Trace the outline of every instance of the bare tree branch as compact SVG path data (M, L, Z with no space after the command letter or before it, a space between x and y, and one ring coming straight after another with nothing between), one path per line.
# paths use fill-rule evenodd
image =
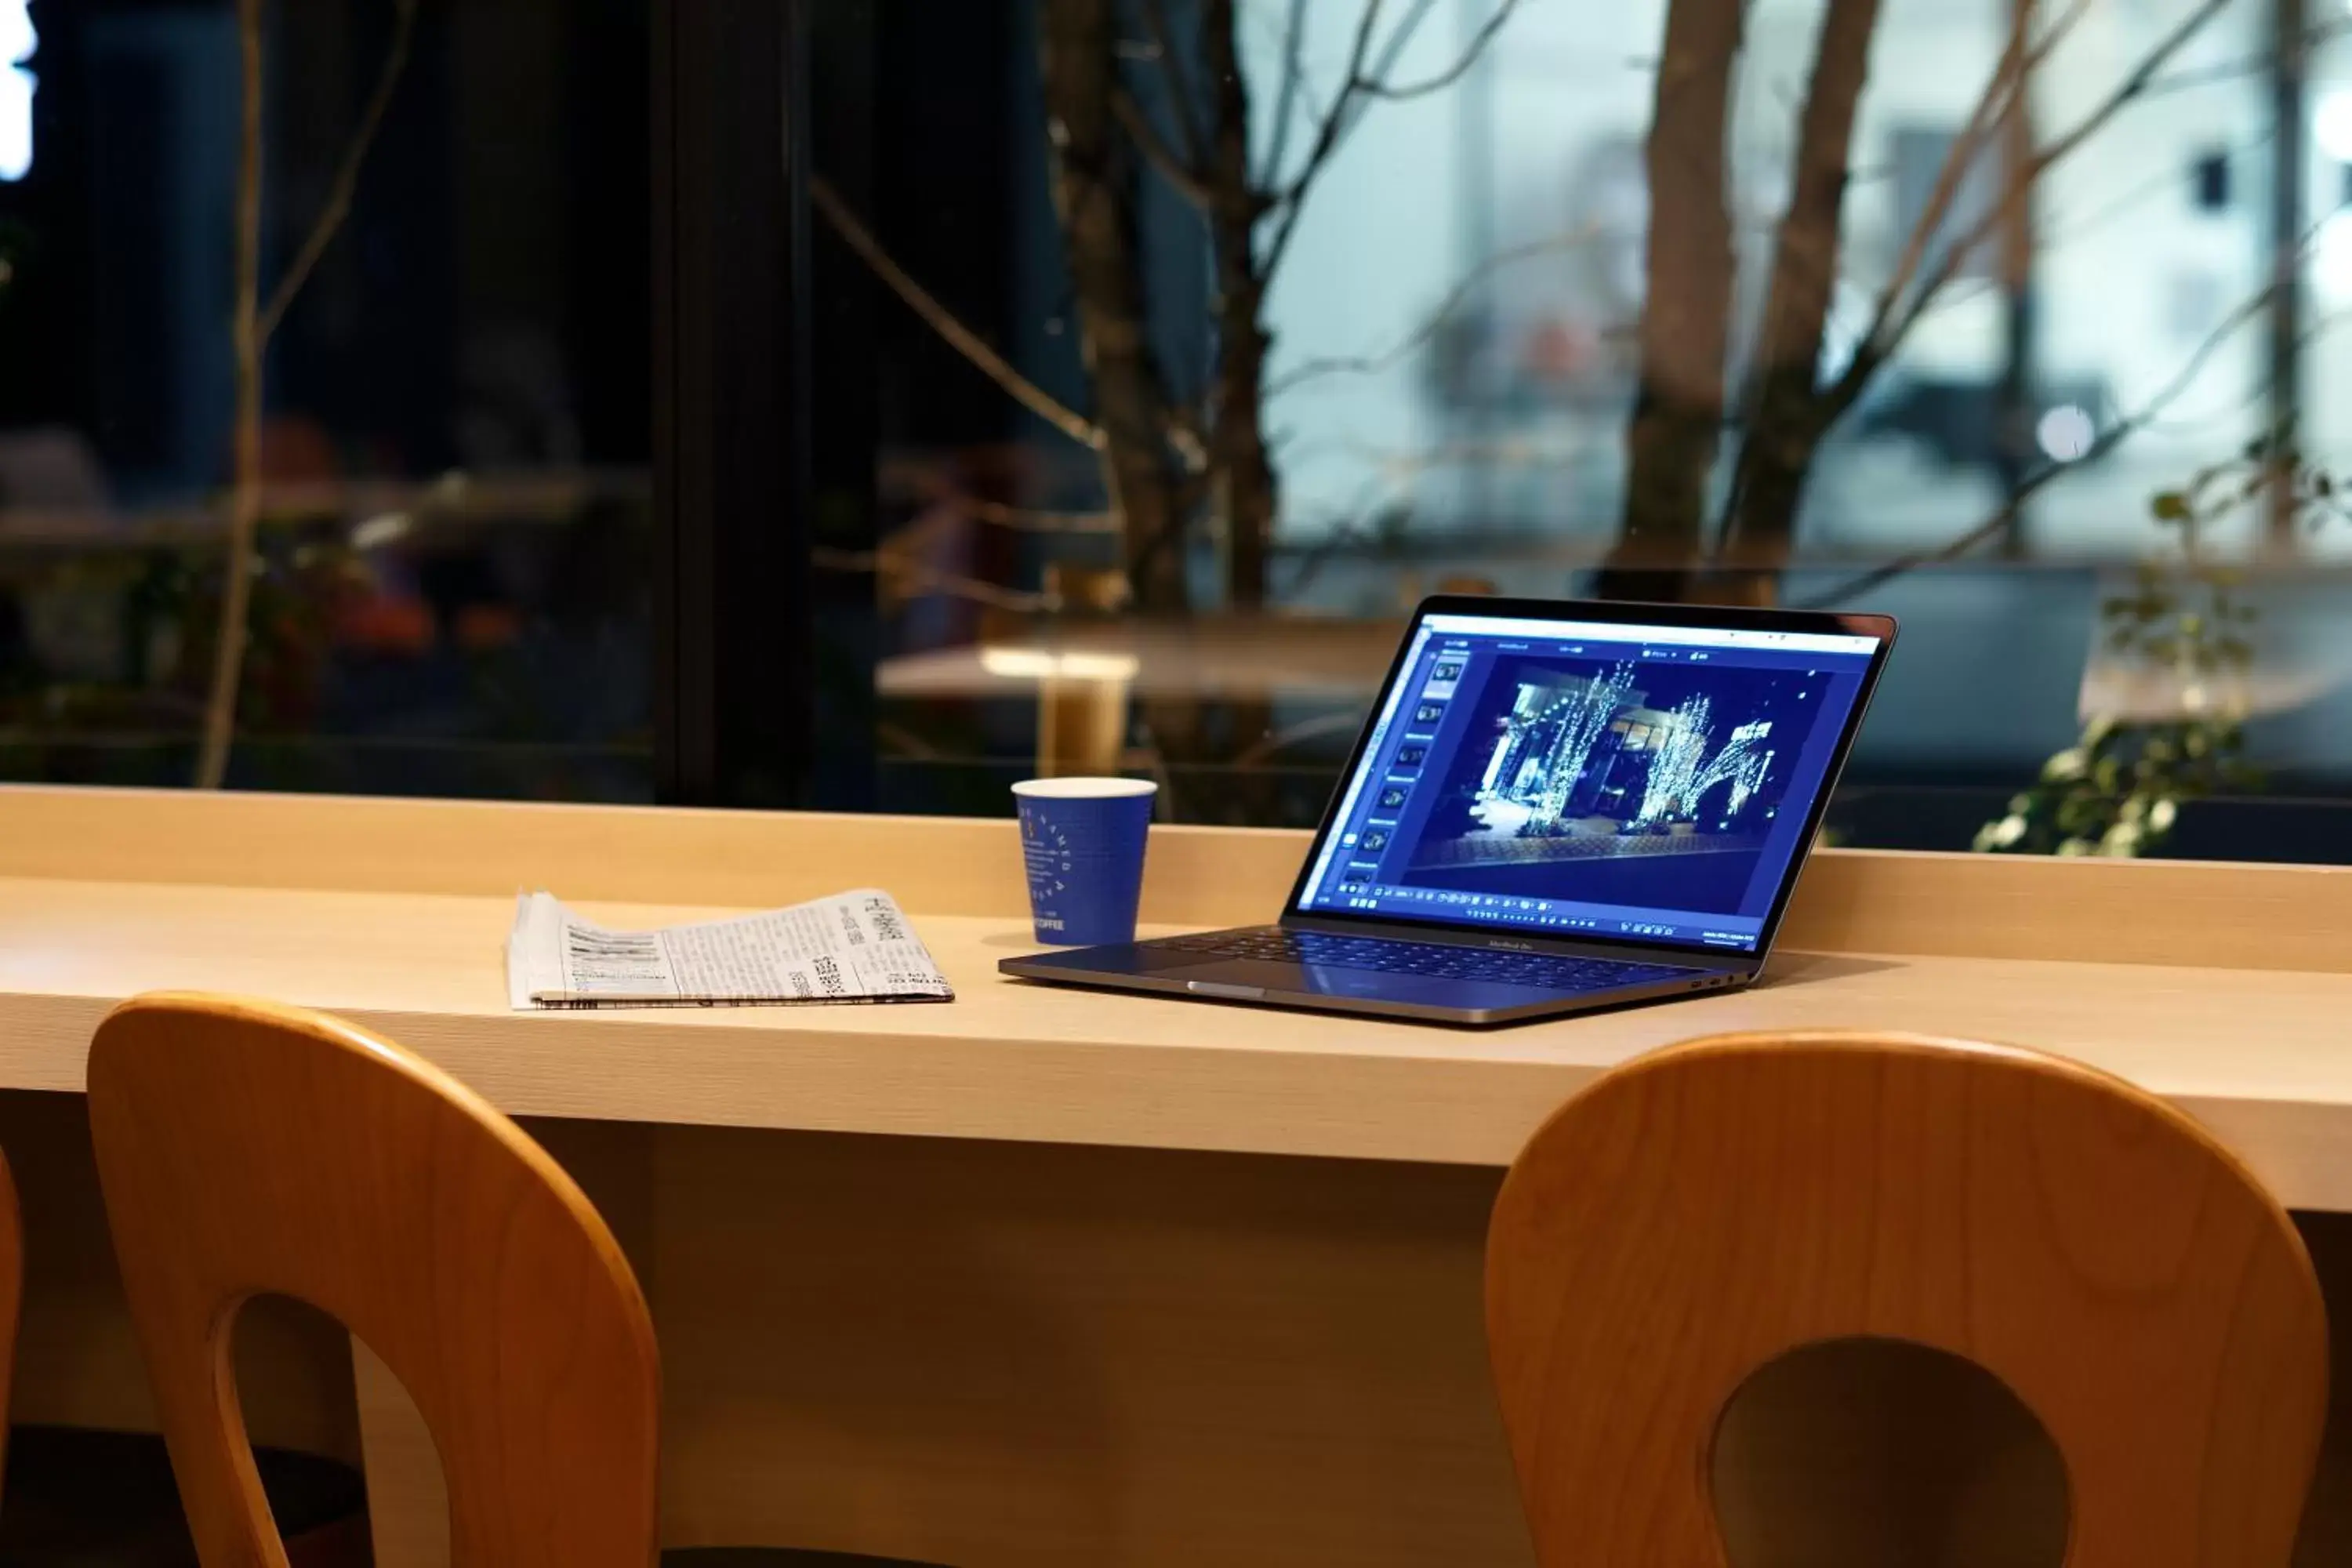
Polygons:
M231 327L235 366L234 435L226 573L194 781L198 789L215 790L223 785L234 734L247 637L261 475L262 374L259 286L265 84L262 55L263 0L237 0L240 59L240 120L236 209L235 295Z
M236 194L236 288L230 329L234 366L232 471L227 501L228 544L223 597L194 782L200 790L222 787L233 743L250 634L251 593L262 500L263 378L267 344L349 216L360 176L407 65L418 0L395 0L394 32L371 95L331 180L327 199L289 270L265 307L259 286L265 95L262 12L259 0L239 0L240 133Z
M2019 515L2024 503L2034 494L2068 471L2105 456L2158 420L2167 407L2187 393L2216 352L2244 325L2264 313L2279 290L2275 282L2243 300L2194 349L2174 377L2142 406L2103 431L2079 458L2064 462L2051 462L2021 481L2015 493L1988 518L1944 544L1890 561L1802 604L1801 608L1825 609L1838 606L1921 567L1953 561L2006 531ZM2319 231L2315 227L2305 237L2305 249Z
M1471 37L1454 62L1435 75L1411 84L1392 85L1379 80L1361 84L1362 95L1388 101L1400 101L1422 97L1451 87L1473 68L1491 41L1515 14L1520 0L1500 0L1498 6Z
M1215 281L1212 309L1216 355L1208 390L1208 492L1213 525L1223 531L1228 603L1238 611L1260 608L1266 590L1266 561L1280 509L1280 484L1264 437L1265 372L1271 343L1264 310L1267 273L1260 265L1255 239L1263 208L1251 172L1251 98L1238 52L1238 20L1234 0L1197 0L1215 129L1202 166L1213 197L1207 211Z
M1375 473L1329 518L1326 534L1300 555L1288 587L1287 596L1295 602L1301 597L1323 568L1341 549L1369 542L1370 535L1362 520L1377 509L1395 508L1399 500L1384 476Z
M1016 531L1052 533L1117 533L1120 528L1118 515L1105 511L1074 511L1022 508L976 498L957 496L944 499L942 504L951 505L979 521Z
M1351 49L1344 84L1335 101L1323 117L1299 172L1271 202L1274 206L1284 209L1279 226L1268 247L1261 276L1272 277L1295 234L1306 195L1337 147L1347 126L1365 70L1384 0L1366 0Z
M1453 318L1457 310L1489 278L1520 262L1583 247L1601 237L1599 226L1588 223L1568 232L1499 250L1460 277L1439 305L1413 331L1377 354L1316 358L1303 363L1269 383L1264 395L1269 400L1308 382L1337 374L1372 374L1386 372L1433 338Z
M2050 169L2066 158L2145 92L2166 63L2232 0L2201 0L2200 4L2146 57L2112 93L2065 133L2035 153L2013 180L2001 203L1947 247L1937 267L1890 329L1898 339L1916 317L1921 301L1951 278L1972 252L1997 233L2004 222L2007 205L2026 199L2032 188Z
M2015 494L1991 515L1959 536L1935 549L1897 558L1792 607L1811 610L1833 609L1922 567L1955 561L2001 534L2018 519L2025 501L2062 472L2064 466L2053 464L2022 479ZM2095 443L2089 456L2110 448Z
M1024 376L903 269L823 177L810 177L810 199L845 243L864 260L876 276L944 341L1020 404L1073 440L1098 450L1106 444L1100 428L1059 402Z
M1966 125L1950 144L1930 195L1906 241L1863 342L1865 347L1875 341L1926 261L1928 249L1948 218L1966 179L1990 144L1992 134L2006 117L2031 74L2088 11L2091 0L2076 0L2035 46L2031 39L2031 23L2036 7L2031 4L2020 5L2010 39Z
M257 329L264 346L273 337L286 314L348 218L363 168L409 62L418 10L418 0L394 0L394 32L369 100L330 184L329 193L307 237L260 314Z
M1256 183L1262 187L1272 184L1285 163L1297 100L1303 89L1306 73L1302 53L1304 26L1308 0L1291 0L1284 35L1282 83L1273 114L1268 151Z
M1651 196L1645 240L1646 284L1639 328L1640 366L1633 410L1626 429L1627 471L1621 537L1595 586L1603 597L1645 597L1658 590L1656 574L1674 571L1700 554L1706 536L1705 501L1727 408L1727 363L1735 281L1733 238L1727 203L1727 132L1732 84L1744 39L1745 10L1722 0L1674 0L1667 12L1643 160Z
M1436 447L1413 450L1378 447L1356 440L1342 444L1337 448L1362 460L1376 473L1391 481L1408 480L1451 468L1482 466L1502 468L1532 469L1572 465L1586 460L1608 441L1604 436L1578 432L1557 437L1507 437L1454 441Z
M1258 184L1267 189L1263 200L1267 212L1286 211L1284 231L1275 242L1277 256L1297 219L1297 208L1331 155L1360 118L1364 103L1381 93L1387 77L1436 5L1436 0L1412 0L1412 7L1389 35L1374 61L1370 47L1384 0L1367 0L1341 86L1329 109L1318 122L1318 138L1297 175L1281 184L1279 156L1270 158ZM1294 37L1286 43L1294 51L1286 68L1286 90L1305 73ZM1286 139L1287 115L1277 125L1277 148ZM1457 75L1476 58L1475 49L1454 68ZM1481 48L1491 28L1481 36ZM1507 0L1507 9L1517 1ZM1271 264L1264 271L1271 277Z
M2146 421L2141 427L2144 433L2151 432L2161 435L2210 435L2221 421L2233 419L2244 410L2266 400L2270 390L2267 374L2259 376L2237 404L2176 421L2158 418ZM2295 342L2299 353L2307 350L2352 318L2352 311L2336 311L2324 316L2299 334Z
M812 563L822 570L854 574L874 574L902 597L929 593L951 596L1020 614L1053 613L1062 607L1058 595L1010 589L964 575L948 573L884 552L850 552L830 547L815 547L809 552Z
M2175 92L2224 83L2267 73L2278 58L2280 48L2275 44L2258 53L2167 75L2149 81L2141 96L2144 100ZM2287 40L2289 47L2313 51L2338 37L2352 34L2352 18L2342 18L2304 31Z
M1113 92L1121 85L1115 0L1041 0L1038 9L1040 80L1051 153L1052 189L1103 457L1103 476L1111 508L1121 515L1121 560L1135 604L1155 613L1181 614L1189 605L1190 584L1178 539L1187 510L1177 503L1181 474L1172 458L1171 415L1176 406L1151 330L1147 277L1142 259L1135 158L1112 106Z
M1193 165L1193 160L1169 144L1140 103L1126 87L1114 88L1111 101L1113 112L1150 166L1179 194L1194 206L1206 209L1213 198L1201 174Z
M1200 474L1208 468L1209 458L1202 420L1197 411L1180 403L1171 403L1164 411L1167 443L1175 453L1188 474Z
M1779 225L1765 309L1744 399L1747 420L1726 502L1721 535L1725 550L1754 563L1785 556L1792 540L1797 509L1820 430L1812 412L1829 314L1842 258L1843 215L1854 120L1866 76L1868 53L1880 15L1879 0L1826 0L1800 122L1799 152L1790 199Z
M989 524L1019 532L1051 535L1117 535L1120 531L1120 518L1109 511L1073 511L1024 508L961 494L949 490L919 501L912 520L882 540L881 548L885 553L901 553L916 546L956 534L960 525L973 522Z
M2037 251L2045 257L2130 214L2134 207L2153 197L2174 195L2181 184L2179 170L2168 168L2150 177L2127 187L2086 213L2074 216L2053 214L2042 222L2037 239ZM2244 142L2222 148L2216 155L2226 161L2255 152L2276 139L2276 122L2267 122Z
M1822 412L1825 423L1832 423L1850 407L1881 363L1918 319L1927 304L2008 218L2010 204L2026 200L2041 178L2145 92L2168 61L2231 0L2203 0L2155 47L2108 96L2069 131L2038 152L2016 174L2000 204L1962 235L1954 237L1915 290L1902 268L1882 296L1872 323L1843 376L1823 395ZM2021 91L2024 78L2088 6L2089 0L2079 0L2027 58L2012 91ZM1914 270L1946 216L1930 210L1914 231L1904 255Z
M1174 35L1169 21L1164 0L1141 0L1141 8L1173 106L1172 115L1182 149L1181 163L1187 166L1199 164L1209 135L1200 118L1200 100L1194 94L1185 60L1175 46Z
M1436 7L1439 0L1412 0L1412 7L1391 32L1367 74L1367 85L1385 80L1423 24Z

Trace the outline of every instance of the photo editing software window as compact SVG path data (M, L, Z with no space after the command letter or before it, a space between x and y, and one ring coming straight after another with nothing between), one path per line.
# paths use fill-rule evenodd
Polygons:
M1821 791L1879 643L1869 636L1719 630L1434 614L1423 621L1307 879L1299 911L1369 915L1569 938L1586 936L1754 951Z

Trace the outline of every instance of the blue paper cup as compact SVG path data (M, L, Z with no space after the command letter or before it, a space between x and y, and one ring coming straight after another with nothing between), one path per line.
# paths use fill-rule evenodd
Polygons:
M1100 776L1029 780L1014 784L1036 940L1043 944L1073 946L1126 942L1134 939L1148 834L1157 787L1156 784Z

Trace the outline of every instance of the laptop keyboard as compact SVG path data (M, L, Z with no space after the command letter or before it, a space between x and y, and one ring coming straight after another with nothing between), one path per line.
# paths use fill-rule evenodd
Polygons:
M1223 958L1287 961L1321 966L1534 986L1552 990L1578 992L1612 989L1696 975L1700 970L1643 963L1570 957L1385 939L1363 938L1265 927L1158 940L1143 945Z

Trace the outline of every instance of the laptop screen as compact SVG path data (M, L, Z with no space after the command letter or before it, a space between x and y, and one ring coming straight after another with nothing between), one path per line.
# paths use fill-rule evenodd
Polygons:
M1420 619L1301 886L1296 912L1403 920L1563 938L1604 939L1756 952L1831 775L1884 638L1866 635L1715 628L1431 612Z

